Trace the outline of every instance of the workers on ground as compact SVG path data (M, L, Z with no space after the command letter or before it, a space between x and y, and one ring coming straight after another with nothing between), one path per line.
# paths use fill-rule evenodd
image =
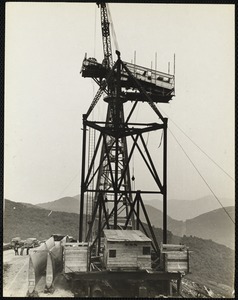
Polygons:
M24 246L24 240L22 240L19 242L20 254L22 257L24 250L25 246L24 248L25 244Z
M18 241L16 241L14 247L15 255L19 255L18 248L19 250L19 245Z
M23 255L24 249L25 248L24 245L21 247L20 255Z

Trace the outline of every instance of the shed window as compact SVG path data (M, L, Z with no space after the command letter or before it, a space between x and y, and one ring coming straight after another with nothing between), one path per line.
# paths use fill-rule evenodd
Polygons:
M109 250L109 257L116 257L116 250Z
M150 247L143 247L143 255L150 255Z

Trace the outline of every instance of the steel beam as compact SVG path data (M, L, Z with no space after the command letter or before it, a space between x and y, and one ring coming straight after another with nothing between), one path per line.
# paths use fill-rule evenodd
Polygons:
M176 273L161 272L157 271L152 271L150 272L137 270L133 271L111 271L103 270L101 271L87 272L77 273L73 273L70 275L70 279L75 280L133 280L131 281L136 280L136 281L141 280L164 281L171 280L179 280L182 278L182 274L178 272Z
M163 243L166 244L167 244L167 123L168 119L166 118L164 118L165 123L164 130L164 135L163 154Z
M83 115L83 134L82 153L82 157L81 176L81 188L80 205L80 209L79 228L79 242L82 242L83 238L83 221L84 205L84 201L85 185L84 181L85 175L86 154L86 122L85 124L86 115Z

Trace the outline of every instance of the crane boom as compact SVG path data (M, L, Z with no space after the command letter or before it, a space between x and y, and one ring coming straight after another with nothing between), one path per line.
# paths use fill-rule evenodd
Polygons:
M101 15L101 19L102 39L103 43L104 59L104 63L103 61L104 66L108 68L112 68L113 62L112 55L112 51L110 34L108 12L107 6L105 2L97 2L97 4L100 8Z

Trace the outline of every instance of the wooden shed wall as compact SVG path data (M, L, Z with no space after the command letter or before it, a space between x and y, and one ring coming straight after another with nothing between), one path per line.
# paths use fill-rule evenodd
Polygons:
M104 262L107 269L115 269L119 268L128 269L151 269L151 255L143 255L143 247L150 247L152 243L148 242L112 242L108 241L105 244ZM109 250L116 250L116 257L109 257Z

